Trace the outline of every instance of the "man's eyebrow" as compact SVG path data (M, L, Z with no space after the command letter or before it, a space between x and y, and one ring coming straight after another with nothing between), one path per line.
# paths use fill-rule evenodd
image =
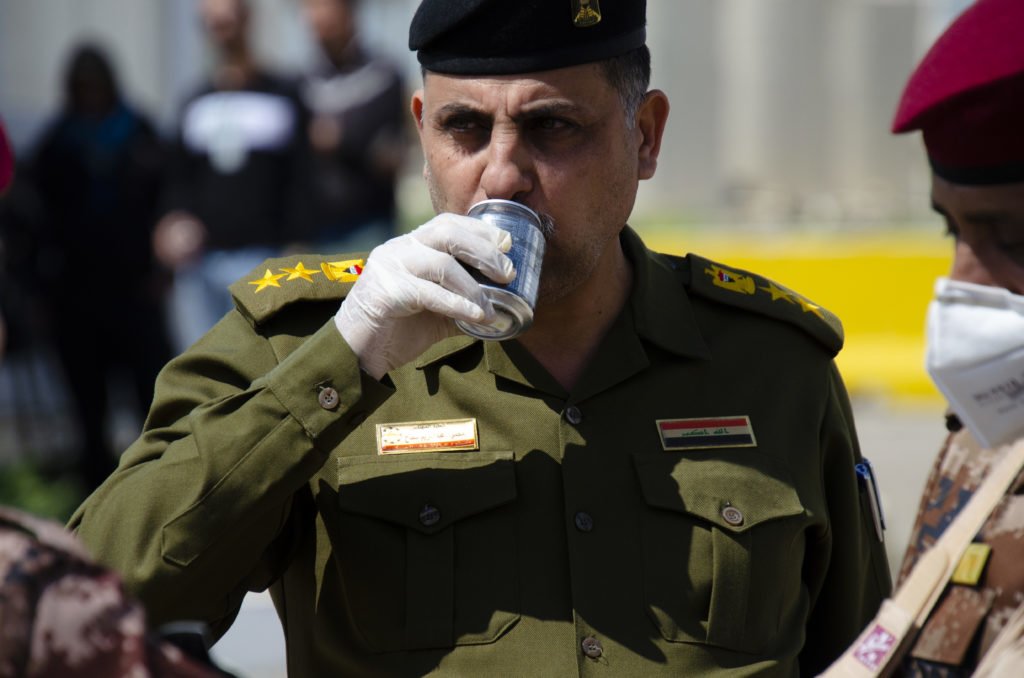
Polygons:
M486 113L472 106L463 103L453 102L441 106L436 112L436 117L464 116L489 117Z
M994 209L996 210L982 210L964 213L963 218L966 222L987 225L997 224L1015 221L1019 221L1020 217L1009 211Z
M1022 220L1020 216L1010 211L998 209L983 209L965 212L960 216L963 221L970 223L985 225L997 224L1018 221ZM931 203L931 209L940 215L947 218L951 218L947 210L938 203L933 200Z
M541 102L535 105L525 107L523 111L514 118L517 119L532 119L562 115L571 115L578 114L583 111L583 107L575 103L562 101L551 101L549 102Z

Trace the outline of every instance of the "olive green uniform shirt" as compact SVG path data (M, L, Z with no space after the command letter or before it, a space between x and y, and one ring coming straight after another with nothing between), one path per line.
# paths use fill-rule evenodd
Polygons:
M832 359L842 340L829 313L771 282L694 257L682 259L650 253L629 228L622 238L636 275L631 297L573 390L567 392L515 342L491 343L460 336L443 342L378 382L364 374L331 319L348 286L312 256L273 261L233 287L238 309L162 372L144 434L125 454L116 473L76 512L71 524L101 559L119 569L156 622L201 617L222 632L231 622L247 590L270 586L285 631L290 676L496 675L515 676L793 675L820 671L852 641L890 590L886 560L853 469L860 458L847 398ZM379 454L377 425L473 419L478 449ZM698 448L677 449L667 434L698 419L731 420L733 428L692 429Z

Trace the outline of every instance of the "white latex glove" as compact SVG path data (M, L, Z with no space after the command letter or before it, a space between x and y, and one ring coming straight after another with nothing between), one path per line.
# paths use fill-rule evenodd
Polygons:
M358 357L363 370L378 380L390 370L405 364L439 341L459 333L453 319L485 324L494 318L494 310L479 284L459 262L464 262L498 283L508 283L516 276L511 260L504 254L512 246L509 232L476 218L445 213L440 215L413 231L385 242L370 253L362 273L335 315L335 323L342 336Z

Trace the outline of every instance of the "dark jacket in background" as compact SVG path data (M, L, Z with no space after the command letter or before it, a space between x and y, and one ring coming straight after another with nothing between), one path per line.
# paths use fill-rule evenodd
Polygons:
M406 144L404 129L407 113L404 82L399 69L385 60L372 58L360 48L354 47L347 62L339 68L324 57L303 80L301 91L303 101L313 118L329 121L341 136L337 147L327 153L310 148L304 181L308 196L303 215L310 225L313 242L327 242L341 238L365 225L381 222L393 226L396 220L396 183Z
M299 238L294 213L297 171L302 160L302 133L305 118L294 87L286 81L265 73L255 75L245 90L218 90L208 83L185 102L181 112L177 136L172 152L163 204L164 211L179 209L192 213L206 226L208 238L206 248L212 250L228 250L251 246L276 247Z

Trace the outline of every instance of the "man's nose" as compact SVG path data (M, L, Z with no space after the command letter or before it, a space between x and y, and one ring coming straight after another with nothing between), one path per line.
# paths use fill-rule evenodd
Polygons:
M949 276L952 280L990 286L1001 286L985 262L980 258L971 245L961 237L956 243L951 271Z
M535 182L532 158L527 147L516 132L495 132L488 146L485 159L486 165L481 177L481 188L487 199L497 199L520 200L532 191Z

